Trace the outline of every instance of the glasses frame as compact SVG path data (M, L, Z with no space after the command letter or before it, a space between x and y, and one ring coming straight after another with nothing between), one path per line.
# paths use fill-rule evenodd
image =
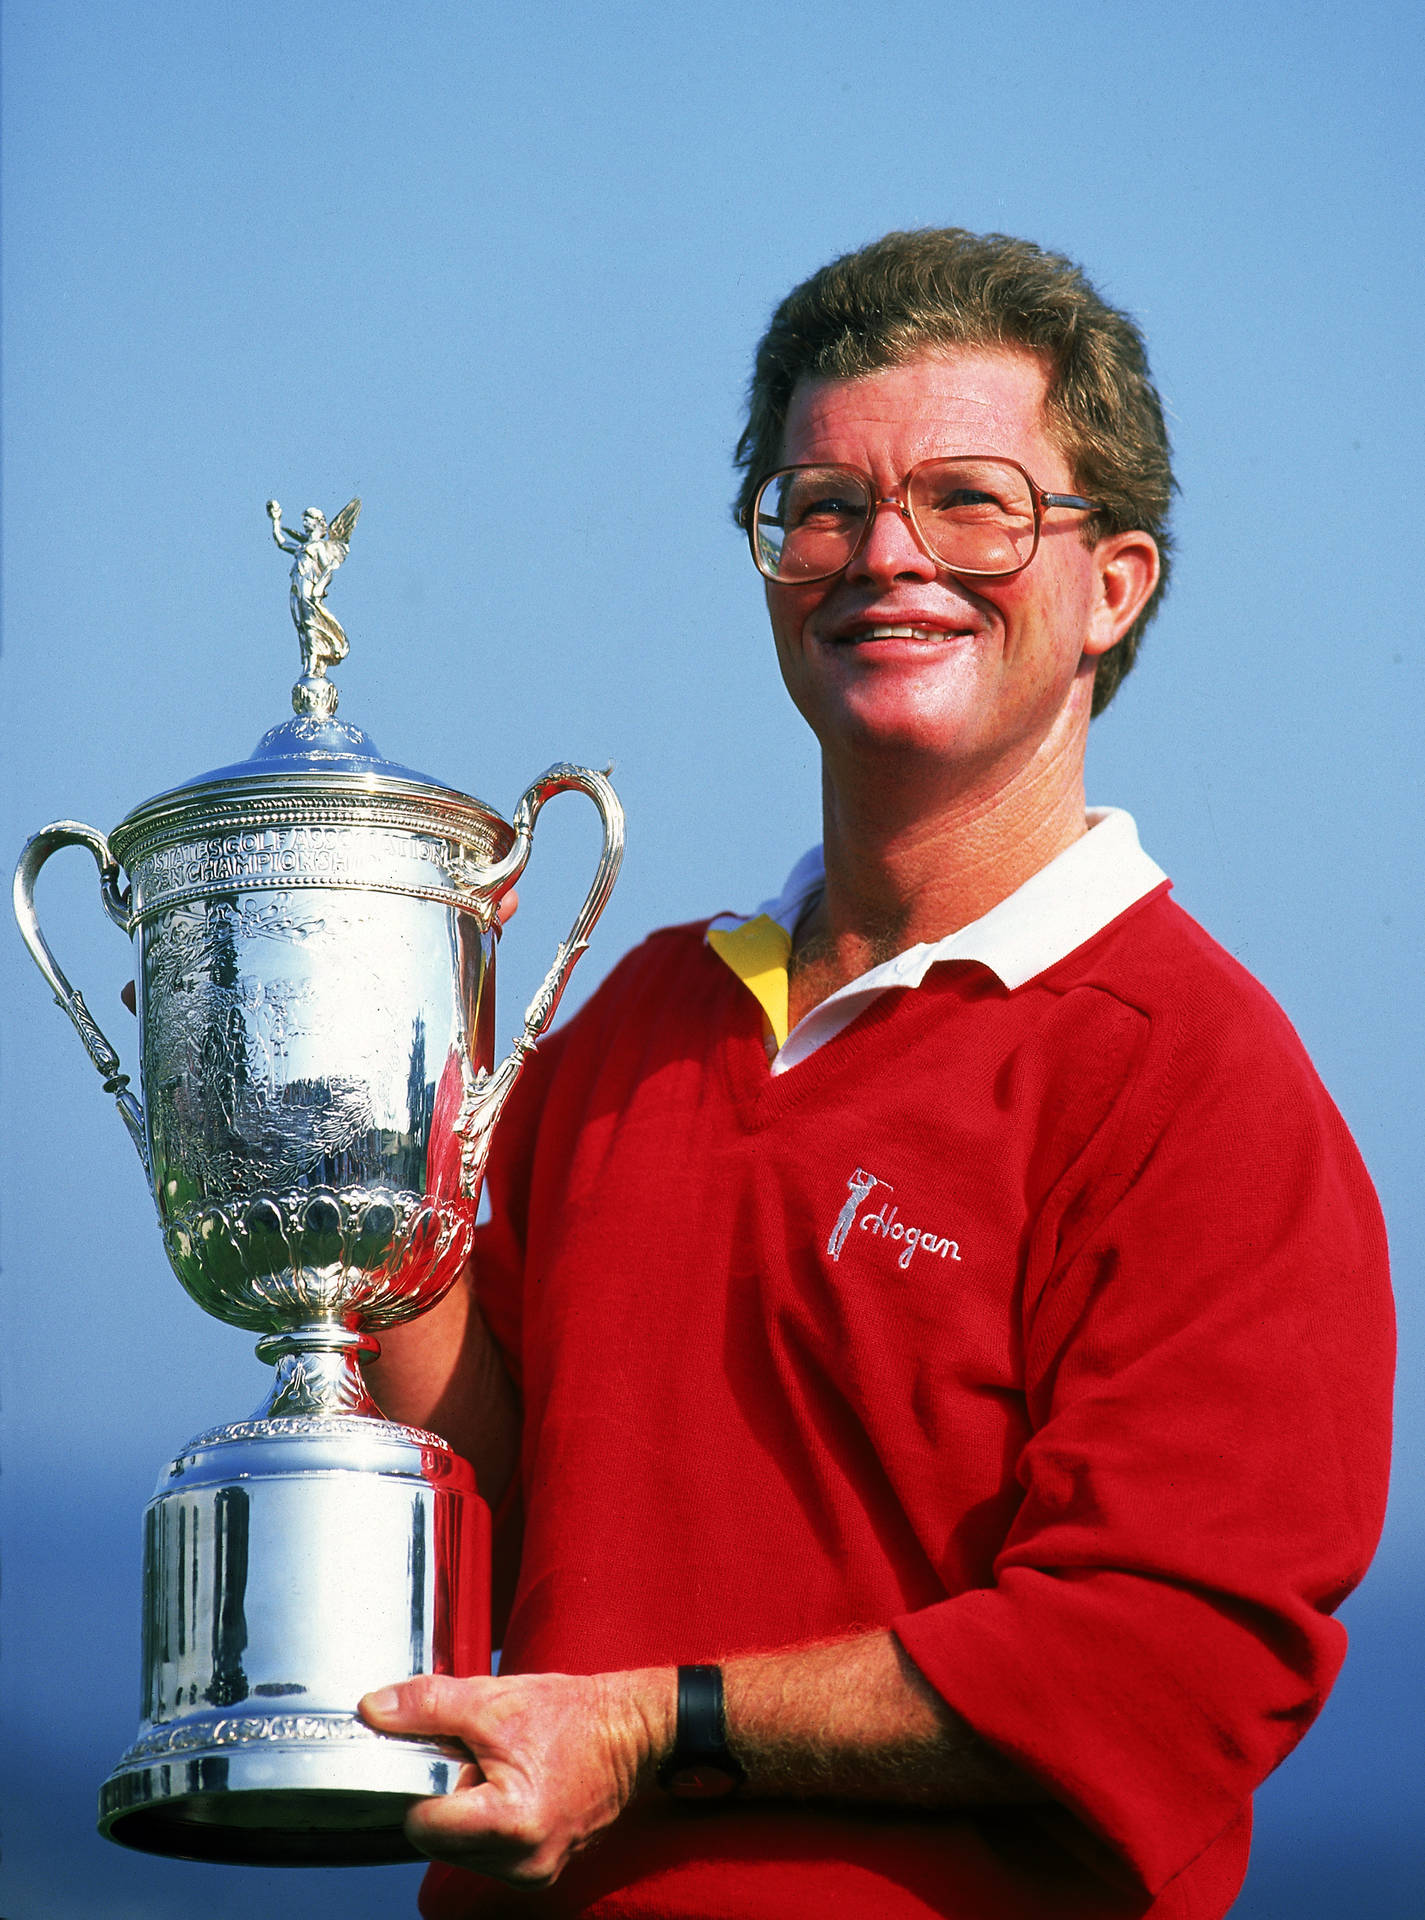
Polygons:
M744 526L756 570L772 583L798 586L818 583L835 577L851 566L865 546L882 507L894 507L909 526L921 550L936 566L955 576L979 579L1008 579L1020 573L1032 563L1040 545L1044 510L1055 507L1087 512L1102 511L1102 504L1074 494L1044 491L1019 462L1007 456L972 453L935 455L912 466L893 493L878 495L873 477L865 469L841 462L803 463L774 470L760 482L750 507L744 515ZM909 503L908 492L915 475L927 467L961 459L974 460L1016 470L1030 490L1034 521L1033 543L1027 557L1012 568L980 569L951 565L934 552ZM772 519L758 512L768 487L787 476L806 471L850 474L865 485L871 497L861 535L845 561L827 572L786 577L765 567L757 545L757 525Z

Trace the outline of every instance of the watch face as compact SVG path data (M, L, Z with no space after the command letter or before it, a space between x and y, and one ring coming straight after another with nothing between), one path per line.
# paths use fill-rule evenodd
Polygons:
M675 1797L683 1799L709 1800L723 1798L732 1793L738 1784L738 1778L732 1772L710 1763L698 1763L682 1767L668 1775L664 1783L667 1791Z

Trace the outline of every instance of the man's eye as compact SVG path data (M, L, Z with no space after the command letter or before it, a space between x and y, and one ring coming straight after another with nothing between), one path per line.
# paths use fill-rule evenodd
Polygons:
M788 525L803 526L843 521L859 517L864 510L861 502L836 493L825 493L791 502L788 511Z
M991 492L968 488L958 488L941 493L931 504L931 511L939 513L980 510L1004 511L1004 502Z

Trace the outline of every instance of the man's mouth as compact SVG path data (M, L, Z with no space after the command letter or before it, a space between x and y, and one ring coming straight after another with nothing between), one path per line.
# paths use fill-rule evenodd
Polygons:
M855 644L883 641L906 640L930 644L939 644L967 636L971 628L955 628L906 622L859 625L834 633L830 636L834 643Z

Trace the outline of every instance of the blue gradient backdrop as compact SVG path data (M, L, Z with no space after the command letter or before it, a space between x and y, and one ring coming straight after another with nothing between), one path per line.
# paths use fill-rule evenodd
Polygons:
M731 448L753 341L780 294L824 259L892 227L952 222L1025 234L1072 253L1145 324L1172 418L1182 487L1179 579L1136 673L1094 736L1091 796L1130 805L1182 898L1282 999L1364 1146L1395 1236L1407 1357L1394 1517L1374 1573L1347 1608L1354 1650L1319 1728L1260 1795L1257 1857L1236 1912L1246 1920L1388 1920L1423 1910L1419 1806L1420 1276L1420 523L1421 103L1419 22L1401 5L1022 3L1008 7L559 4L349 4L328 9L11 0L5 10L5 861L41 823L76 815L106 829L148 793L243 754L284 711L297 657L262 502L367 506L332 602L354 640L341 701L387 751L508 808L551 759L614 760L632 825L625 873L574 995L651 925L757 900L816 832L815 756L776 681L754 576L728 517ZM289 1875L210 1869L125 1854L94 1837L93 1793L137 1721L139 1515L161 1464L192 1431L248 1411L263 1388L249 1338L203 1317L168 1274L134 1154L78 1045L13 936L4 937L3 1828L0 1909L8 1920L400 1915L414 1900L415 1869ZM596 844L591 813L569 801L549 810L502 962L506 1033L568 920ZM89 862L73 854L46 872L41 898L54 944L121 1043L125 945L101 915Z

